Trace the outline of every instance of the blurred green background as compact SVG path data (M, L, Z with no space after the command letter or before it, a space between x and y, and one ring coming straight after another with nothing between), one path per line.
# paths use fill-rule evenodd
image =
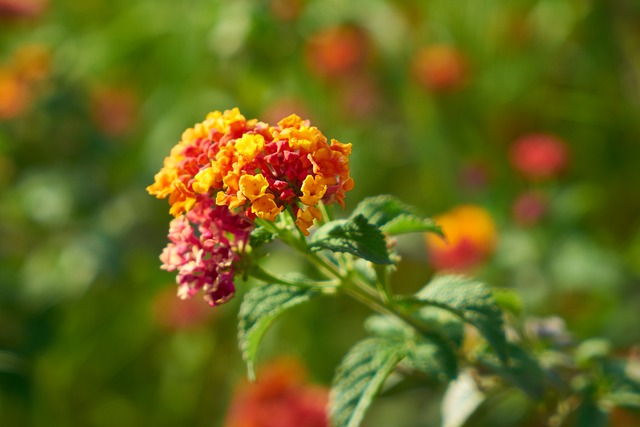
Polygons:
M174 275L159 270L158 255L166 243L168 205L147 195L145 189L184 130L203 119L209 111L239 107L244 116L274 123L292 112L311 119L328 137L353 143L352 174L357 185L347 198L347 213L364 197L390 192L432 216L464 203L486 208L497 225L498 244L492 256L473 272L494 286L518 290L530 315L561 315L577 338L604 336L622 353L640 341L640 17L640 3L634 0L369 0L157 1L0 0L0 424L10 426L222 426L234 389L246 373L236 345L236 313L246 285L239 285L238 298L212 311L200 298L184 303L175 298ZM285 354L302 358L315 383L329 384L335 365L353 342L365 335L361 322L368 312L344 298L316 302L291 312L267 334L261 360ZM366 421L369 426L424 426L437 424L440 388L417 383L379 399ZM513 142L531 133L553 134L567 146L566 166L551 178L531 180L516 170L510 155ZM401 293L419 288L433 272L422 237L400 241L404 260L393 286ZM541 214L524 222L514 205L521 195L533 192L543 200ZM279 271L304 268L276 248L268 264ZM515 420L492 425L521 425Z

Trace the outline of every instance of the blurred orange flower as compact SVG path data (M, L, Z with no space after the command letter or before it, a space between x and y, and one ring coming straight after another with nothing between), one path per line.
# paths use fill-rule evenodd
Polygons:
M426 89L436 92L443 92L455 90L462 86L467 75L467 66L464 54L456 47L444 44L438 44L426 47L417 52L413 61L413 72L419 83Z
M306 48L306 56L307 64L311 72L321 77L331 80L347 76L361 69L366 62L369 52L369 41L364 30L358 27L345 25L325 29L315 34L308 40Z
M283 358L264 367L259 374L255 383L243 382L236 390L231 403L224 426L229 427L328 427L329 423L326 409L328 402L328 388L307 384L305 370L297 359L289 358Z
M31 82L41 81L49 76L51 72L52 64L51 52L48 46L37 44L26 44L19 47L13 55L12 62L12 67L21 78Z
M15 51L4 66L0 67L0 120L6 120L15 118L21 115L31 103L37 83L49 77L51 69L51 52L46 46L35 44L24 44Z
M555 177L561 173L566 168L569 158L569 154L565 142L556 136L550 134L540 133L535 133L522 136L513 143L510 153L510 159L512 164L515 169L527 178L533 180L541 180Z
M436 270L448 270L463 271L473 268L488 258L493 252L495 248L497 237L496 227L491 216L484 208L473 205L462 205L434 218L437 223L441 226L446 236L446 241L431 233L426 234L426 241L429 253L429 261Z
M270 8L275 17L282 21L287 22L292 21L298 18L302 11L304 6L304 0L271 0L270 4Z
M6 120L14 118L18 116L24 111L28 104L30 99L30 93L28 85L13 70L5 69L0 69L0 120Z

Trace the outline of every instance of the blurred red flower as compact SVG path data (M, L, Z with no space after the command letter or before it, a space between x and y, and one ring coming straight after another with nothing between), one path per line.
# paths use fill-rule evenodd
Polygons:
M243 382L236 390L224 426L229 427L328 427L329 423L327 414L328 394L328 388L307 384L305 370L297 359L289 358L283 358L271 363L263 368L259 373L255 383Z
M491 216L484 208L473 205L461 205L441 215L435 217L434 219L442 228L446 236L445 240L431 233L426 234L426 241L429 253L429 261L436 270L466 271L477 266L491 255L495 248L497 237L496 227Z
M436 44L422 49L417 52L413 60L413 71L416 78L421 85L428 90L436 92L441 92L452 91L461 87L464 83L467 73L467 62L463 53L457 47L444 44Z
M516 140L511 147L510 156L511 163L515 169L527 178L533 180L542 180L555 177L565 169L568 163L569 154L565 142L554 135L542 133L536 133L523 136Z
M311 72L319 76L330 80L346 76L362 69L368 57L369 51L369 40L364 30L355 26L344 25L325 29L315 34L307 41L306 50L306 62Z

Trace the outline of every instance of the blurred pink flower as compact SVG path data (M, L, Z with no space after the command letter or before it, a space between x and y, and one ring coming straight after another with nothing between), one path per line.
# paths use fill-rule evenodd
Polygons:
M533 180L542 180L555 177L559 174L567 167L569 155L565 142L554 135L542 133L536 133L523 136L516 140L511 147L510 156L511 163L515 169L527 178Z
M366 75L355 75L346 80L340 89L340 100L346 114L360 119L370 117L374 115L381 102L381 96L379 88L375 81Z
M327 412L328 396L328 388L307 384L304 367L296 359L284 358L271 363L259 372L256 383L243 382L236 390L229 409L224 427L329 427Z
M302 117L309 117L310 114L306 105L302 100L293 97L279 96L275 101L267 106L262 115L263 120L267 123L276 123L284 117L288 117L292 114L296 114Z
M152 313L155 323L163 329L170 331L184 329L197 326L203 324L216 312L210 309L200 301L193 299L182 300L175 297L175 290L168 288L159 293L154 299L152 307Z
M469 161L463 165L459 176L460 182L464 189L472 191L479 191L486 188L489 180L489 168L483 162L475 160L477 161Z
M526 226L531 226L536 224L546 212L547 206L547 202L544 196L537 192L526 192L519 195L512 206L512 214L515 221L521 225Z
M100 88L94 90L92 96L91 113L94 121L97 126L104 134L114 136L119 136L127 133L133 129L138 118L139 101L136 95L133 91L123 88Z
M34 18L43 13L47 6L48 2L47 0L0 0L0 20L4 19L8 20L24 18Z

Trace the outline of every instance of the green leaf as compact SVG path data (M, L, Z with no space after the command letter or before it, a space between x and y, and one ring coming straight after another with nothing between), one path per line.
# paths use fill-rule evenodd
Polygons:
M480 282L462 276L452 275L436 276L431 282L415 295L415 300L446 309L457 315L467 322L476 327L493 348L503 363L507 362L508 356L507 343L503 327L502 312L494 301L490 289Z
M313 289L273 284L255 286L246 294L242 302L239 313L239 330L238 335L239 345L243 358L247 364L249 379L255 379L255 360L259 344L266 330L279 315L288 309L308 301L320 293Z
M517 292L511 289L494 289L493 292L494 299L496 303L502 310L507 311L515 315L521 314L523 310L523 302L521 298Z
M548 376L535 357L523 348L513 343L509 343L509 362L506 364L499 364L494 361L488 359L484 360L484 364L507 381L518 387L526 393L536 402L543 397L547 383Z
M363 216L372 224L378 227L384 232L390 235L394 235L413 232L432 232L444 236L441 228L432 220L428 218L423 218L415 213L415 209L403 203L393 196L387 195L382 195L365 199L359 203L352 215L352 218L359 215Z
M444 309L432 306L427 306L420 309L414 313L415 317L419 318L422 322L443 337L447 339L448 343L457 348L462 348L464 337L464 323L459 317Z
M455 377L457 370L456 356L450 344L457 344L457 338L448 336L450 324L428 337L417 334L415 330L402 321L395 317L383 315L373 315L365 320L365 328L372 333L387 340L396 342L406 348L407 352L405 362L409 368L420 371L437 380L444 381ZM427 315L423 318L435 322L442 321L441 317ZM454 316L444 310L428 307L434 311L439 311L446 316ZM463 323L455 317L456 326L462 327ZM430 322L423 323L433 326ZM459 332L456 327L455 334ZM443 325L439 322L438 327Z
M603 338L599 338L591 338L582 342L575 350L575 359L578 366L585 367L597 360L601 360L608 356L611 351L611 343L607 340Z
M312 250L318 250L325 249L336 252L347 252L377 264L392 264L387 248L385 238L378 227L368 222L366 218L360 214L354 217L346 220L338 220L327 223L318 229L312 238L310 246Z
M344 358L340 364L333 382L330 395L330 413L333 427L358 427L363 419L366 411L387 377L405 355L405 349L396 343L380 338L368 338L355 345Z
M577 411L577 416L575 424L576 427L604 427L608 426L608 415L604 408L603 409L592 396L585 396Z
M396 340L401 339L411 339L415 334L414 330L405 323L396 317L378 314L370 316L365 320L364 327L370 332L378 336Z
M457 363L455 355L444 343L437 343L431 340L425 339L419 339L408 343L408 349L406 357L406 361L409 366L426 374L431 377L443 382L453 379L457 374Z

